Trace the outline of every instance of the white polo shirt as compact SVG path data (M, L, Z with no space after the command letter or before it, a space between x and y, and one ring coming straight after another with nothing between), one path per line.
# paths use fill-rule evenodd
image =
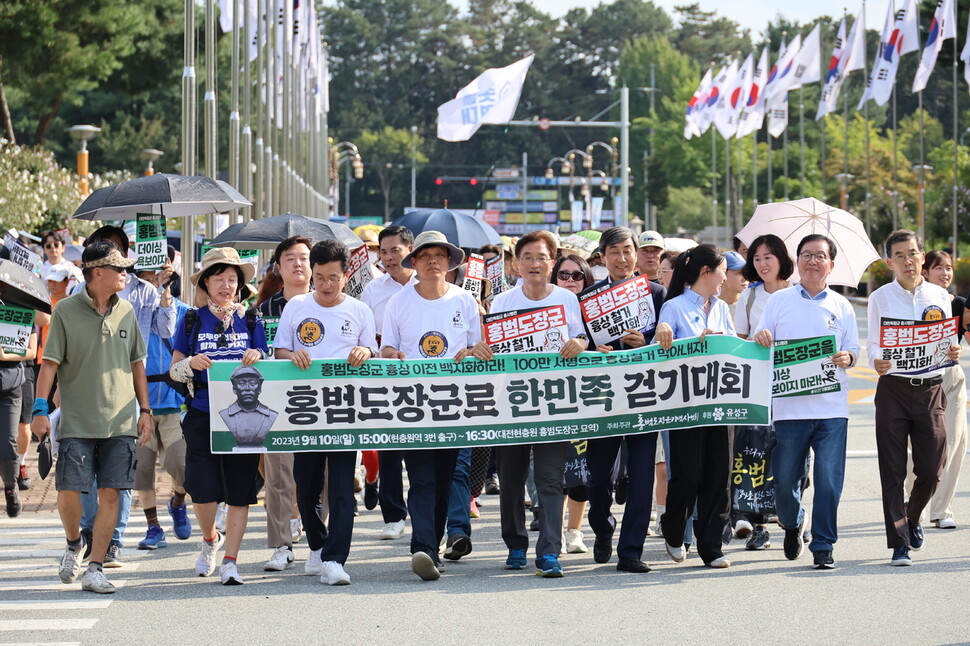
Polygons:
M827 288L812 298L800 283L791 288L779 290L769 296L755 332L767 329L775 340L787 340L811 338L831 335L835 337L837 351L848 351L859 357L860 345L853 307L845 297ZM841 387L840 391L811 395L788 397L776 397L772 399L772 421L786 420L848 418L848 377L845 369L836 367L836 371Z
M874 368L874 360L880 356L879 339L880 322L882 318L887 318L922 321L941 320L951 317L952 308L951 299L948 292L942 288L923 279L912 293L901 286L897 280L874 291L868 299L868 330L867 349L870 366ZM919 375L923 379L943 376L944 370L940 369Z
M415 284L417 280L416 272L412 272L409 281L403 285L399 283L388 273L379 276L366 285L359 300L369 307L373 313L376 324L376 331L379 336L382 332L382 328L385 308L391 297L401 292L405 287Z

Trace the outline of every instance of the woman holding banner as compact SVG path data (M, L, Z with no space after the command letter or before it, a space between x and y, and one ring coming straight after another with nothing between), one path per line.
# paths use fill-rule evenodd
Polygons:
M549 282L558 247L555 235L547 231L533 231L522 236L516 244L515 253L522 284L495 297L491 314L485 318L485 339L496 353L517 351L554 352L565 358L575 357L585 350L588 344L582 323L578 302L574 294ZM563 470L568 442L546 442L496 447L496 455L500 488L501 533L509 551L505 569L518 570L525 568L528 539L522 494L528 476L531 453L539 505L539 533L536 544L536 575L555 579L564 575L558 557L562 547ZM513 348L512 340L522 340L515 325L508 325L514 320L535 322L529 329L542 329L524 340L522 349Z
M242 289L255 273L254 265L240 259L233 248L214 248L203 256L200 271L189 278L196 285L195 302L197 309L189 311L178 323L173 338L173 354L170 375L175 380L192 385L188 409L181 423L186 444L185 488L192 498L194 510L204 540L194 569L199 576L209 576L215 571L218 551L225 545L225 555L219 571L223 585L240 585L244 582L238 572L236 559L248 521L249 506L255 503L261 483L258 475L259 453L213 454L210 448L210 408L207 370L216 360L239 361L249 367L264 357L268 349L263 324L253 310L247 311L239 300ZM215 527L216 505L223 500L228 504L227 529L224 537Z
M669 451L666 456L669 478L665 513L661 517L660 523L667 553L676 562L683 562L687 556L683 541L686 525L696 505L697 511L694 532L698 553L708 567L727 568L731 562L723 555L721 536L728 510L729 446L727 426L710 426L669 432ZM692 337L704 338L707 334L736 334L728 306L716 296L726 279L726 262L722 253L713 245L702 244L681 254L677 259L666 301L660 310L659 321L668 325L658 330L654 340L665 350L669 350L675 340Z

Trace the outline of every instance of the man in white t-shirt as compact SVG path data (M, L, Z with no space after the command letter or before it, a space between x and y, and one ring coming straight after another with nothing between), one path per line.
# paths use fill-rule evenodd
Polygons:
M349 254L345 245L337 240L325 240L313 245L309 258L314 291L291 298L283 311L274 342L276 359L289 359L303 370L309 369L312 359L346 359L351 366L359 366L376 355L375 323L368 306L344 293ZM329 585L347 585L351 579L343 568L349 554L354 522L354 500L353 481L356 464L356 451L296 452L293 469L297 488L297 500L311 553L305 565L305 573L320 574L320 581ZM329 473L328 493L329 525L325 527L316 510L325 479Z
M825 570L834 568L833 548L837 538L837 512L844 481L848 414L848 380L846 369L856 362L859 351L859 339L854 311L847 299L827 287L827 278L834 267L836 248L830 239L820 234L812 234L801 240L796 254L800 283L791 288L777 290L768 298L753 339L769 349L775 340L791 340L835 336L835 351L829 359L840 385L840 390L818 394L772 398L772 419L777 440L771 456L771 465L775 482L775 501L780 524L785 529L784 552L789 561L797 559L802 550L802 530L805 513L802 503L802 485L807 474L806 465L810 449L815 455L812 482L815 492L813 501L810 545L815 569Z
M413 249L414 235L403 226L388 226L378 234L380 258L385 274L367 284L360 298L373 312L377 328L378 341L381 333L385 308L390 298L418 281L414 271L403 266L401 262ZM403 452L399 450L383 450L378 452L379 483L365 483L365 506L369 509L373 508L369 503L371 487L378 486L377 496L384 523L379 537L384 540L399 539L404 531L407 514L403 486Z
M382 326L381 357L392 359L417 359L428 358L461 360L471 356L484 360L492 360L492 351L483 342L477 302L469 292L446 282L446 273L462 263L465 255L459 248L449 243L441 232L425 231L416 238L414 249L401 262L403 267L417 271L418 283L408 286L388 301ZM412 569L422 580L437 580L440 576L439 546L444 535L452 479L459 449L423 449L404 451L409 480L408 507L412 525Z

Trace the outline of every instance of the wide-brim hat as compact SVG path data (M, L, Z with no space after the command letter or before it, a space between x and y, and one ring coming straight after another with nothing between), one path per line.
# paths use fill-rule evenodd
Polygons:
M428 247L437 246L442 247L448 250L450 258L449 263L449 270L454 269L463 263L465 258L464 252L459 248L449 242L443 233L436 231L424 231L415 238L413 250L401 260L401 266L408 269L413 269L413 258L423 249Z
M252 263L241 260L236 250L230 247L211 248L202 258L200 270L190 276L190 282L197 287L195 298L196 307L207 306L208 294L204 287L199 280L206 270L216 265L226 265L239 267L243 274L243 284L248 283L255 276L255 267ZM242 290L242 284L238 287Z
M136 264L136 261L125 257L115 246L105 255L101 257L87 260L83 264L83 269L88 269L108 267L114 267L129 268Z

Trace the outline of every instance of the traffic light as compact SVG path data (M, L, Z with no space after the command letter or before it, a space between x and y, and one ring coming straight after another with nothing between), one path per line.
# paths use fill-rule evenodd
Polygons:
M478 183L478 179L473 177L469 179L469 184L472 186L476 186Z
M443 185L444 181L443 178L439 177L435 179L435 183L438 187L439 186Z

